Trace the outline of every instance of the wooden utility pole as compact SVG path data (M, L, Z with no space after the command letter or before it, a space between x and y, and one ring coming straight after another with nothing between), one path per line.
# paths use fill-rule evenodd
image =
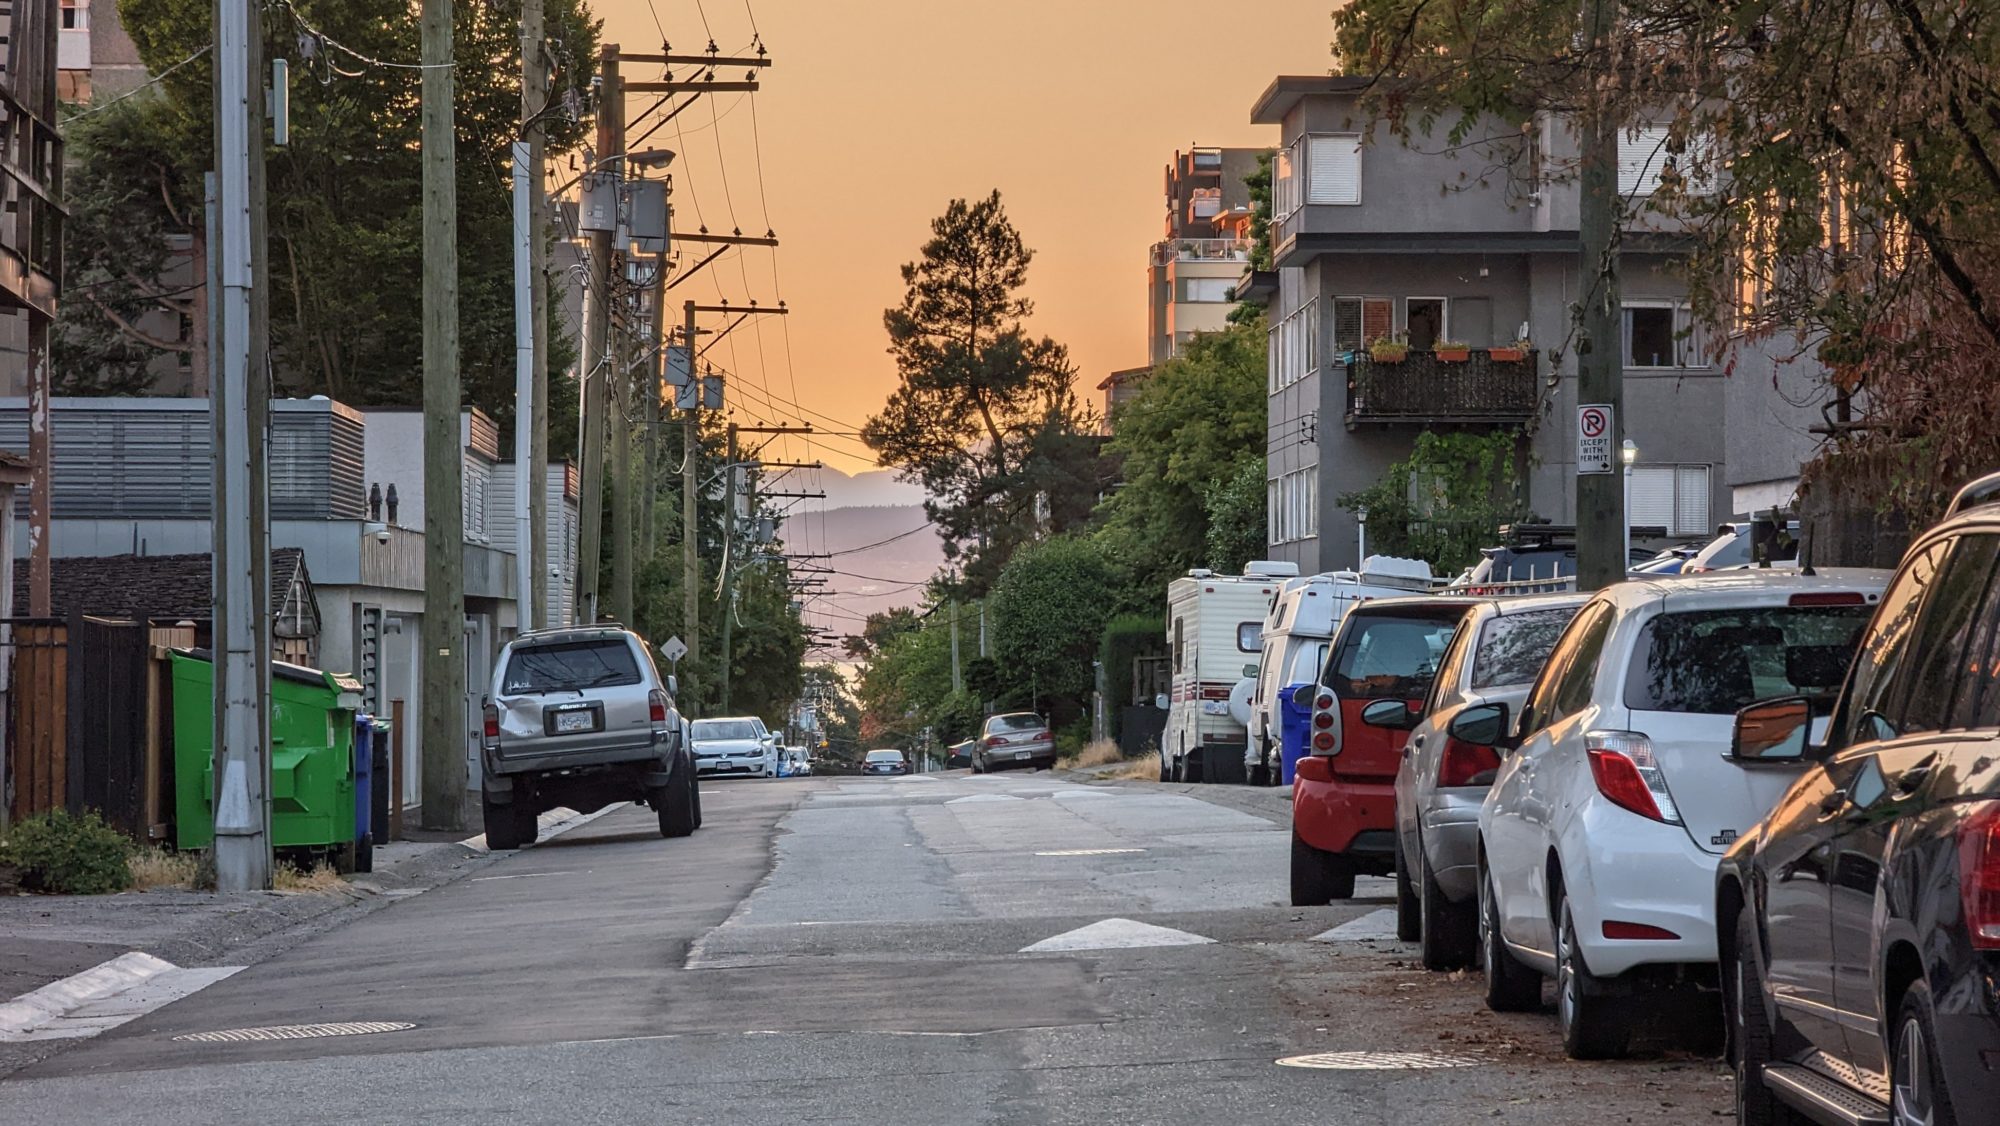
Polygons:
M739 449L737 423L727 425L726 458L724 469L724 501L722 513L722 549L720 561L720 591L719 595L720 637L718 698L720 714L727 715L731 709L730 699L733 676L733 576L735 561L732 557L737 545L738 522L736 508Z
M629 329L632 306L627 304L626 330L613 329L618 345L612 348L609 415L611 455L611 513L612 611L617 620L628 625L634 622L634 569L635 523L637 512L633 471L633 363L630 358L635 337ZM621 153L624 141L622 123L615 138Z
M423 0L421 21L422 103L423 273L424 502L426 542L422 728L422 823L425 829L458 831L464 827L463 810L468 783L465 755L470 736L466 704L465 621L463 583L463 467L458 322L458 276L452 0Z
M653 277L644 380L647 387L643 416L644 428L642 501L644 506L642 528L642 559L653 560L657 549L657 501L659 486L661 404L665 358L663 351L665 304L670 251L663 249Z
M1618 180L1619 124L1609 103L1611 34L1616 13L1616 0L1592 0L1589 30L1593 63L1601 72L1594 86L1598 99L1581 120L1579 209L1581 322L1577 351L1579 408L1602 407L1608 416L1608 457L1598 464L1578 463L1576 480L1577 574L1579 589L1594 590L1624 579L1630 562L1624 556L1626 518L1621 472L1616 453L1622 446L1624 415L1622 408L1622 316L1617 244L1623 209Z
M527 477L529 529L522 533L525 543L517 542L517 551L529 552L530 589L522 593L532 606L536 625L549 625L548 484L548 292L544 181L545 159L544 131L537 118L549 108L548 70L543 45L545 24L543 0L522 0L522 98L523 132L529 147L529 277L532 344L532 398L527 419L516 418L516 426L529 426L529 461Z
M580 544L577 580L577 618L590 622L598 616L606 439L613 364L610 337L612 300L611 288L617 275L613 265L616 206L614 201L609 221L590 231L589 294L585 318L585 350L578 367L583 373L579 496ZM604 44L600 46L596 158L591 181L602 192L608 176L610 197L615 201L624 161L609 159L623 148L623 105L617 44Z
M700 385L696 357L696 303L691 300L684 304L683 342L688 360L686 377L691 381L691 396L683 415L684 452L683 463L683 532L684 600L683 640L688 648L687 659L690 675L683 682L683 709L690 707L699 715L699 695L693 674L699 654L699 630L700 570L698 550L698 488Z

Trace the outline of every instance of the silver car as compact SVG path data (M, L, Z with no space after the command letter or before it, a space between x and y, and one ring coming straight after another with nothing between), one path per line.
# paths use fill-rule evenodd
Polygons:
M775 737L769 732L760 717L748 716L697 719L692 724L693 751L699 775L742 775L761 778L777 776Z
M672 699L673 679L661 680L647 644L634 632L614 625L532 631L514 639L502 652L484 705L482 805L488 846L494 849L516 849L536 839L538 814L561 806L587 813L619 800L652 805L663 837L687 836L700 824L699 795L679 713Z
M972 750L971 767L974 773L986 773L1010 767L1020 766L1035 769L1051 769L1056 761L1056 747L1046 719L1034 713L1009 713L988 717Z
M1562 631L1588 596L1575 593L1496 599L1472 605L1444 653L1423 711L1413 716L1403 701L1382 701L1363 712L1364 721L1383 727L1411 727L1395 780L1398 937L1420 941L1424 965L1434 970L1459 968L1471 963L1476 945L1478 820L1482 801L1500 763L1496 751L1451 739L1445 732L1452 718L1467 706L1501 702L1518 709Z

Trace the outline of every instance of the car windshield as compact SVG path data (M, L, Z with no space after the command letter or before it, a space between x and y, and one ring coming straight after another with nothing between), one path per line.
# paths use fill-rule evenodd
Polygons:
M1643 628L1624 689L1624 705L1635 710L1727 715L1759 700L1796 695L1811 697L1821 715L1830 710L1872 607L1858 604L1853 606L1765 607L1664 613Z
M541 694L641 684L641 672L629 645L624 640L604 640L537 645L513 649L507 664L503 691L509 695Z
M692 725L692 737L697 740L750 740L760 738L760 733L755 722L739 719L696 720Z
M990 733L1038 730L1046 727L1044 720L1037 715L1029 713L1018 713L991 717L986 721L986 731Z
M1438 661L1463 612L1463 607L1439 607L1437 611L1413 611L1395 616L1372 616L1350 620L1324 683L1340 697L1350 699L1396 698L1411 699L1424 696L1434 678Z
M882 763L887 762L891 763L903 761L903 756L901 752L896 750L879 750L867 752L866 761L874 763Z
M1579 607L1570 606L1508 614L1490 619L1482 631L1471 674L1471 687L1476 690L1500 686L1530 684L1535 680L1559 636Z

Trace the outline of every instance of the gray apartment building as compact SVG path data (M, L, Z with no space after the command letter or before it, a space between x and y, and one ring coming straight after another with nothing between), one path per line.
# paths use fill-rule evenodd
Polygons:
M1354 566L1359 548L1357 521L1335 498L1374 484L1387 466L1407 456L1422 431L1513 429L1522 433L1528 504L1537 516L1562 524L1574 521L1576 370L1571 314L1586 285L1580 276L1574 139L1555 121L1529 135L1497 121L1455 146L1439 136L1399 139L1356 107L1364 78L1279 77L1255 103L1251 120L1283 131L1274 167L1273 242L1277 277L1246 277L1243 288L1263 295L1270 309L1269 552L1310 572ZM1631 483L1631 521L1693 539L1756 499L1785 493L1812 444L1800 409L1774 394L1772 354L1707 336L1693 326L1665 220L1648 214L1629 221L1621 253L1625 383L1624 433L1639 449ZM1620 189L1636 201L1654 189L1667 160L1664 129L1641 125L1621 143ZM1408 343L1407 359L1375 363L1367 345L1384 336ZM1731 442L1724 420L1734 415L1777 431ZM1435 345L1444 340L1470 347L1463 361L1440 360ZM1749 476L1731 476L1729 463L1756 445ZM1791 370L1780 381L1807 382L1810 373ZM1756 387L1743 387L1745 370L1761 371Z

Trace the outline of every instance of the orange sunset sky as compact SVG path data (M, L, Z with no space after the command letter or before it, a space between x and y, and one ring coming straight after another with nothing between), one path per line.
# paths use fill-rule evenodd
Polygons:
M737 330L709 355L737 374L731 408L739 421L793 419L795 399L818 428L855 430L895 386L880 315L902 295L898 267L913 257L948 200L998 190L1035 256L1028 288L1038 307L1030 327L1069 345L1087 395L1107 372L1145 362L1144 254L1163 231L1162 172L1177 147L1274 143L1276 128L1247 122L1253 99L1280 73L1324 73L1330 65L1329 0L1224 5L1193 0L1016 0L1012 3L915 0L594 0L606 40L630 51L658 52L663 35L677 53L700 51L711 37L726 54L748 46L755 25L774 60L757 95L714 94L643 143L675 149L675 227L762 234L768 223L783 243L776 252L754 247L710 265L673 297L787 300L793 314ZM774 449L765 456L818 457L850 473L873 463L858 439L830 437ZM633 66L627 80L657 79L659 69ZM646 109L652 98L633 95L630 113Z

